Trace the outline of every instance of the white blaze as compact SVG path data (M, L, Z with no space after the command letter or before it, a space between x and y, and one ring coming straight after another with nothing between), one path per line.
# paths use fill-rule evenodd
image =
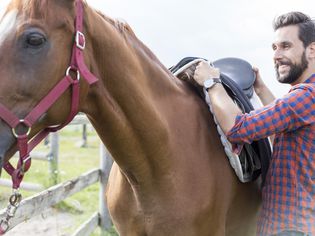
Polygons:
M16 9L10 11L2 17L2 19L0 23L0 46L6 38L12 31L13 30L16 23L18 11Z

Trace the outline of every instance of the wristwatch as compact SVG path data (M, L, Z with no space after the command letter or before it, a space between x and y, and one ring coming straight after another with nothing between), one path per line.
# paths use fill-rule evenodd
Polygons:
M216 84L218 83L222 83L221 79L219 78L210 78L204 81L204 87L206 90L207 91L211 88Z

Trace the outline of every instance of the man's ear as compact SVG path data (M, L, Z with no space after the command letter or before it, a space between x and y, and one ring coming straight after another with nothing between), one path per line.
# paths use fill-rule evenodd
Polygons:
M309 58L315 61L315 42L312 42L307 48L308 50Z

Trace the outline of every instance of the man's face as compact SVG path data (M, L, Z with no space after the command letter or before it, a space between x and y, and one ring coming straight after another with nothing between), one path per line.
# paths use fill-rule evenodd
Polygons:
M293 84L298 81L301 76L308 66L308 62L305 53L305 49L302 42L298 36L299 31L297 26L287 26L285 27L279 28L276 32L275 42L272 45L274 52L274 60L276 73L278 81L282 83Z

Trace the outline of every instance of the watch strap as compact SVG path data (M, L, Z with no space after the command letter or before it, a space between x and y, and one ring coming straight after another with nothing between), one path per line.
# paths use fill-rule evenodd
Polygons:
M222 83L222 82L220 78L212 78L213 82L214 82L212 86L207 88L206 87L206 91L207 91L211 88L216 84L218 83Z

